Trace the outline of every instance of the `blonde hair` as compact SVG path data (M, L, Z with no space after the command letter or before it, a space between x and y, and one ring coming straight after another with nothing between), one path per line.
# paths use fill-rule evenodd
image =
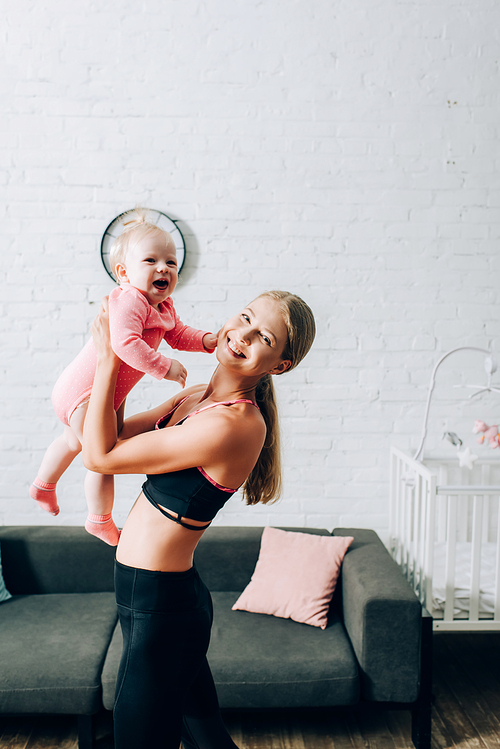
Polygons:
M120 236L116 239L111 248L110 253L110 265L113 272L116 276L115 269L118 263L124 264L126 259L127 253L146 237L155 234L164 236L166 245L171 244L175 250L175 244L171 236L168 232L152 222L146 209L139 207L126 212L122 216L122 222L124 229Z
M260 503L266 504L278 500L281 494L282 482L280 434L278 411L272 375L266 374L259 382L256 389L256 400L266 424L266 439L256 464L243 486L243 495L248 505ZM309 307L300 297L285 291L268 291L259 296L272 299L277 303L289 334L281 356L283 360L288 360L292 363L286 372L296 367L307 354L314 340L316 329L313 313Z

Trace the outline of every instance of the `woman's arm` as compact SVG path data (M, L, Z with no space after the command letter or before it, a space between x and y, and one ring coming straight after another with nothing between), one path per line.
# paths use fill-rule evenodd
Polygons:
M89 429L84 433L83 461L86 467L96 472L107 474L157 474L181 470L192 467L201 466L211 475L211 471L222 471L235 479L226 483L214 476L222 484L235 488L244 481L258 458L265 436L265 427L262 417L252 406L245 405L224 409L215 409L198 414L178 427L168 427L162 430L146 432L125 440L115 440L111 446L111 439L106 443L105 439L94 439L94 432Z
M112 449L117 439L117 421L114 409L114 396L117 377L121 362L114 352L111 346L109 331L109 313L108 300L104 297L100 313L93 322L92 331L97 357L97 363L93 386L85 420L83 435L82 453L84 461L92 461L94 455L105 453Z

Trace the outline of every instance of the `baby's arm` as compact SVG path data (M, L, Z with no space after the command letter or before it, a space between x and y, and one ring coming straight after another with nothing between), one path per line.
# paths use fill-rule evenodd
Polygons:
M215 350L217 343L217 335L200 330L195 329L183 324L180 320L174 309L175 325L172 330L166 332L164 337L171 347L179 350L192 351L200 351L211 353ZM170 368L167 374L165 375L165 379L178 382L184 389L187 376L187 371L183 365L176 360L172 359Z
M217 334L213 334L206 331L195 329L183 323L174 309L175 319L175 325L173 329L166 332L164 338L171 347L178 350L213 353L217 344Z
M142 338L149 307L147 300L141 294L125 293L119 293L119 289L110 294L109 303L109 311L111 343L114 352L121 360L130 366L142 372L150 374L157 379L164 379L171 367L172 360L164 356L153 349Z
M202 339L203 345L205 349L208 353L212 353L217 346L218 334L206 333Z

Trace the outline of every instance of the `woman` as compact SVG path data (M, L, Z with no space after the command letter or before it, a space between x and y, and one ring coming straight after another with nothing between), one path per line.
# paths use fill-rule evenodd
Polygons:
M220 718L216 692L206 658L212 619L211 597L193 565L193 553L205 529L229 497L241 486L248 505L277 499L280 487L279 442L276 406L271 376L294 368L308 352L316 333L312 312L301 299L286 292L265 292L223 326L218 335L217 352L218 365L208 385L193 386L156 409L127 419L118 440L112 400L120 361L110 347L106 302L93 327L98 363L84 431L83 457L86 468L104 474L147 473L147 481L127 520L118 545L115 572L115 589L124 642L115 698L115 749L178 749L181 736L185 749L231 749L235 747Z

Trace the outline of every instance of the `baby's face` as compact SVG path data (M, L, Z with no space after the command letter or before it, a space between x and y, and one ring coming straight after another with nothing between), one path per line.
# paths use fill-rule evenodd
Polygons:
M152 305L156 307L170 296L174 290L177 283L178 273L176 250L172 242L167 243L164 234L150 234L128 251L124 263L116 265L116 272L120 282L127 282L144 294Z

